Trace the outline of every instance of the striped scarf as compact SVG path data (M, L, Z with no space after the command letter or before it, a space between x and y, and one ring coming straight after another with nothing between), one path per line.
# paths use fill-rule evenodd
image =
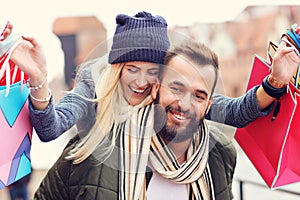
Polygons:
M174 154L163 141L161 137L155 133L153 129L154 109L153 110L154 104L141 108L134 108L131 113L129 120L119 124L117 130L120 137L120 153L119 196L120 200L146 200L146 181L145 174L148 161L150 161L153 167L161 176L179 184L187 184L189 199L194 200L213 200L214 198L212 181L208 164L209 137L205 121L198 130L201 132L194 135L194 139L189 146L187 153L187 159L185 164L181 165L178 162Z

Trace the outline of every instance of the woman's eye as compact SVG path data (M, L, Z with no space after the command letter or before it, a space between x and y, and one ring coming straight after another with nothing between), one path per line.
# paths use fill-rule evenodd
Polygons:
M136 73L138 70L139 69L133 68L128 68L128 70L129 72Z
M152 70L148 72L149 75L154 76L158 75L159 71L157 70Z

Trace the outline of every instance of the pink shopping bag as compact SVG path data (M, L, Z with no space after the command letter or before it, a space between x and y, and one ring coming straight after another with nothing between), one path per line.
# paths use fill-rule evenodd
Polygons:
M0 148L2 153L0 155L0 189L18 180L31 172L30 151L31 147L32 131L32 126L29 118L28 103L28 88L24 86L21 92L20 88L22 84L19 82L10 86L10 90L8 96L5 95L6 91L6 86L0 86L0 106L1 110L0 115L0 125L1 129L0 134Z
M300 116L300 109L298 103L300 103L300 93L298 89L296 89L292 83L290 83L287 92L281 99L281 104L280 111L274 121L271 121L273 111L267 116L259 118L244 128L238 128L235 135L235 138L252 163L266 183L271 188L275 188L300 181L300 128L299 124ZM269 62L256 55L253 62L252 70L248 84L247 90L256 85L261 84L265 76L266 76L270 73ZM272 56L270 56L270 47L272 51L276 51L276 46L269 45L269 53L270 61L272 61Z
M33 128L29 118L28 101L29 90L25 84L23 84L27 77L17 67L10 59L10 55L13 49L5 47L8 50L1 55L0 56L0 130L0 190L32 172L31 165L30 154L32 135ZM0 43L0 50L4 49L3 43ZM8 44L12 43L5 43Z

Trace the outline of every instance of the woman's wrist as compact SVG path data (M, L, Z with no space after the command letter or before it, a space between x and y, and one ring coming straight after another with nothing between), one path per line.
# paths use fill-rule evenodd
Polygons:
M288 85L286 83L279 81L274 78L272 74L270 74L267 79L268 83L275 88L282 89L280 88L284 88Z
M27 80L26 84L29 89L30 92L29 95L35 108L35 109L42 110L44 109L46 105L48 105L49 102L52 96L52 93L50 89L49 88L47 80L47 76L43 74L39 75L41 76L32 76Z
M31 90L35 90L34 89L30 89L30 93L29 94L31 99L37 102L42 103L49 102L52 96L52 93L50 89L48 87L47 91L48 89L48 95L44 97L40 98L39 96L39 98L34 96L31 91Z
M272 97L277 99L284 95L286 92L286 88L287 88L286 84L276 83L276 87L271 82L269 82L270 76L270 75L266 77L265 78L262 82L262 87L267 94ZM277 87L280 86L282 87Z
M32 81L30 80L32 79L28 79L26 83L26 84L29 89L38 90L42 88L47 83L47 79L45 77L44 80L40 79L42 80Z

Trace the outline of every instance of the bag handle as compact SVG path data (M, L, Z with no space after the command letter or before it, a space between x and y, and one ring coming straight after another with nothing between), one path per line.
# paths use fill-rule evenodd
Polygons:
M10 66L10 65L9 61L12 53L17 46L21 43L23 39L20 37L14 44L7 52L5 56L5 60L4 60L3 64L0 69L0 79L5 76L4 75L5 72L6 84L6 90L5 97L7 97L9 93L11 81ZM12 75L12 81L14 82L17 73L18 67L15 65L14 71ZM21 71L21 88L22 90L24 79L24 73L25 72Z

